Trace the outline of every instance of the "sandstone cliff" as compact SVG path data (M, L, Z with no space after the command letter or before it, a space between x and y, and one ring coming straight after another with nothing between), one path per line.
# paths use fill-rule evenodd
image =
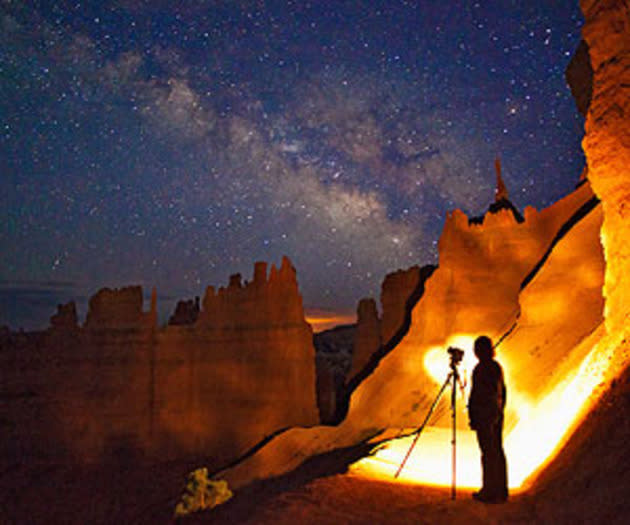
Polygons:
M156 389L154 417L163 434L157 438L163 451L170 447L209 452L224 460L235 457L274 432L290 426L313 425L319 422L316 399L315 358L311 329L305 320L295 270L288 259L284 258L280 267L272 266L268 277L266 263L256 263L253 280L243 286L240 275L233 275L228 286L217 291L209 286L202 302L202 309L194 325L170 326L157 336L155 381Z
M409 331L398 345L381 363L374 373L355 392L352 398L349 417L357 421L369 419L372 425L381 428L415 426L420 414L426 411L438 385L428 374L424 362L426 354L433 348L444 349L454 341L461 345L468 344L478 334L489 334L495 341L517 321L523 307L521 303L522 283L545 257L561 228L594 197L587 183L555 204L540 212L532 208L525 208L524 222L520 223L509 208L486 214L482 224L471 223L463 213L457 210L448 215L439 243L440 265L426 282L424 294L411 313L412 320ZM578 340L601 323L603 304L595 275L603 273L597 226L594 227L581 254L594 269L579 277L586 280L577 287L588 286L587 300L583 307L589 318L573 330ZM565 343L563 350L554 349L560 356L572 349L571 343ZM564 304L562 290L556 290L556 300ZM510 353L510 341L505 341L501 352ZM555 317L553 323L561 323L564 317Z
M582 0L580 4L585 18L583 36L588 45L593 76L592 99L587 114L583 147L586 155L590 179L595 192L602 201L604 216L602 235L607 266L605 284L606 308L606 325L609 332L627 336L630 330L630 270L630 158L630 56L630 6L626 0Z
M108 462L115 456L125 461L148 459L161 461L177 458L210 458L215 466L223 465L274 432L293 425L312 425L318 421L315 397L315 366L311 327L305 321L295 271L286 257L279 269L274 266L267 280L265 263L256 263L254 280L244 287L237 278L216 293L209 287L198 320L191 324L190 311L196 313L196 303L180 305L175 321L185 321L158 331L156 324L156 291L152 293L150 312L144 312L142 288L102 289L91 298L85 325L78 327L74 304L60 305L48 332L26 338L23 346L10 339L0 353L5 396L11 401L0 408L3 430L2 459L26 457L57 461Z

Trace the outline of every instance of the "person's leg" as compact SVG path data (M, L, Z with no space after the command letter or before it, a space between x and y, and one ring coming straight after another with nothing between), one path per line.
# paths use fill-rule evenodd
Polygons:
M499 498L504 500L508 498L508 492L507 469L506 457L503 448L502 438L503 422L502 417L496 428L495 438L496 448L496 469L495 473L496 479L495 478L496 496Z
M506 459L502 447L502 421L498 424L485 426L477 429L477 437L481 453L483 485L481 490L472 496L479 500L492 503L505 501L508 497L507 486Z
M485 425L476 429L476 434L481 454L482 478L482 487L478 494L481 496L486 496L490 495L492 484L492 463L491 458L493 453L492 448L493 448L492 444L494 440L490 427Z

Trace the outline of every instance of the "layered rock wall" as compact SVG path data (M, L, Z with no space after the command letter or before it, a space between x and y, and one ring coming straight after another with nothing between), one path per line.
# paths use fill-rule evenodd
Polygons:
M0 408L3 435L2 458L33 458L90 461L110 460L112 454L132 459L210 458L215 466L229 462L267 436L287 426L316 424L318 420L315 396L315 367L311 328L304 319L295 271L286 258L279 269L273 267L268 280L264 263L257 263L253 282L243 287L236 278L226 289L208 290L198 320L157 331L154 290L150 311L144 313L142 288L138 287L99 291L90 301L85 325L79 329L72 306L62 306L52 319L53 327L23 349L3 348L0 357L4 377L2 395L10 401Z
M295 271L288 259L284 258L279 269L272 265L268 279L266 263L256 263L253 281L243 286L239 275L233 276L228 287L216 291L210 286L206 292L197 322L191 326L170 326L158 336L156 355L156 395L154 418L162 432L160 449L170 447L211 451L221 455L219 463L234 457L280 429L291 426L312 425L319 421L316 399L315 359L311 327L305 322Z
M585 18L583 36L588 45L593 75L592 98L587 114L583 144L588 164L589 176L595 192L602 200L604 215L602 236L607 264L605 284L606 308L606 324L609 333L619 333L627 337L630 330L630 117L630 3L622 0L582 0L580 4Z
M45 458L68 461L93 461L114 450L126 456L141 456L148 452L151 434L152 359L154 349L155 319L154 312L143 313L141 287L128 287L117 290L103 289L91 298L85 325L81 328L76 325L76 312L73 304L60 306L58 313L51 318L51 329L42 334L38 344L31 344L19 351L14 347L5 348L0 356L7 379L3 384L9 391L9 403L3 404L0 419L6 424L3 457Z

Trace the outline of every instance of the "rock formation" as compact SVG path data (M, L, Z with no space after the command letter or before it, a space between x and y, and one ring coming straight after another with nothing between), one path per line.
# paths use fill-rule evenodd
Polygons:
M421 288L432 273L435 268L431 266L422 268L414 266L406 270L401 270L388 274L383 281L381 288L382 323L381 328L381 337L384 345L393 339L404 324L410 309L410 301L415 304L420 298L423 290Z
M69 331L74 331L78 329L78 320L75 301L71 301L65 304L59 304L57 307L57 311L50 319L50 323L52 331L60 331L64 332Z
M498 156L495 160L496 183L495 198L495 203L500 202L505 200L509 200L508 190L503 180L501 173L501 166L500 159Z
M156 387L155 422L163 431L160 448L176 447L214 454L223 461L233 458L280 429L291 426L316 424L319 420L316 400L315 357L310 326L305 321L294 268L285 256L279 269L272 265L268 279L266 263L256 262L253 281L243 285L240 275L233 275L227 288L208 288L202 302L202 308L195 325L169 326L157 336L155 383Z
M199 297L195 297L195 300L181 300L177 302L175 311L169 319L168 324L171 325L187 325L194 324L199 316L200 308Z
M365 299L359 302L357 313L358 321L353 348L352 366L345 382L353 389L366 375L370 373L379 360L383 357L398 343L400 336L408 330L410 312L424 292L424 284L433 272L434 266L428 266L421 268L414 266L406 270L398 270L387 275L381 285L381 299L382 317L378 317L375 302L371 299Z
M525 219L515 205L510 201L507 187L501 175L501 163L498 157L495 160L496 181L495 198L494 203L491 203L488 209L488 213L495 214L502 210L507 210L511 212L515 220L521 224ZM482 224L487 214L480 217L473 217L469 219L469 223Z
M253 282L243 285L239 274L231 276L229 286L215 291L213 287L208 287L203 300L203 308L197 325L204 328L236 329L240 326L255 327L305 325L302 300L297 288L296 272L288 258L284 257L279 269L273 264L267 280L267 265L263 261L255 264Z
M139 326L145 317L142 310L143 304L142 288L138 286L131 286L118 289L103 288L90 298L85 327L91 330L119 329Z
M146 459L163 461L176 458L211 458L211 465L220 466L235 458L264 438L288 426L318 423L315 395L315 366L311 327L305 322L295 271L286 257L279 270L273 266L268 280L265 263L256 263L254 280L244 287L236 276L215 294L211 287L203 300L203 309L195 323L189 323L198 303L187 302L175 312L176 324L159 331L156 326L156 290L152 292L150 312L143 311L143 294L140 286L100 290L90 299L85 326L77 327L75 304L61 305L51 320L51 330L22 343L9 336L0 355L0 367L7 376L5 390L12 402L0 408L3 436L1 458L27 457L58 461L109 462L113 454L125 461Z
M589 175L594 190L602 202L604 213L602 235L607 266L605 283L606 309L606 324L609 332L627 335L630 331L630 215L630 103L630 6L626 0L582 0L580 4L585 18L583 36L588 45L593 77L592 98L587 114L583 144L587 160Z
M592 99L593 87L593 70L591 66L588 45L583 39L574 53L565 73L566 79L576 103L579 112L580 112L585 118Z
M382 345L381 324L374 299L361 299L357 308L357 325L353 345L353 349L350 372L345 380L348 382L367 365L371 357Z
M357 391L351 402L351 410L358 419L369 417L372 424L383 428L413 426L417 422L418 414L426 409L434 388L434 380L429 378L423 365L424 354L432 347L445 348L454 335L487 333L496 340L517 320L521 306L519 300L522 282L545 255L562 226L593 197L589 185L583 185L571 194L542 212L526 207L523 223L518 222L511 210L507 209L487 213L482 224L471 223L463 213L457 210L447 216L439 244L440 265L425 284L425 293L413 310L411 327L394 352L384 359L375 373ZM590 323L591 329L601 318L601 297L597 301L597 291L588 312L593 312L594 318ZM597 247L598 238L595 232L592 242ZM423 390L422 384L431 385L428 390Z

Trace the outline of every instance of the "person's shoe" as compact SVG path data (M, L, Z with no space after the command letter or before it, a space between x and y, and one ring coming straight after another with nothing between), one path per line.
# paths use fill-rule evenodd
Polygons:
M487 498L486 494L482 491L472 492L472 498L478 501L485 501L486 497Z
M479 491L472 494L473 499L485 503L492 504L496 504L505 503L507 500L507 496L493 496L483 492L484 491Z

